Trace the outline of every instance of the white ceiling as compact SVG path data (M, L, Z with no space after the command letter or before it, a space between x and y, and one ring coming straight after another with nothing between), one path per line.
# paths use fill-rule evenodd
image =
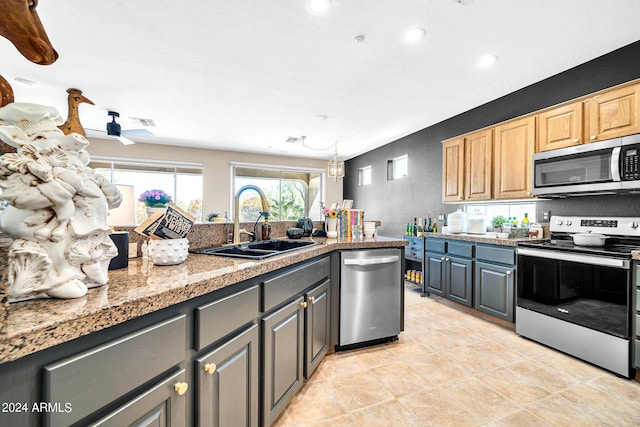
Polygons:
M333 0L330 12L318 17L307 12L306 0L222 0L187 2L161 0L113 1L41 0L37 10L60 59L51 66L38 66L24 59L6 39L0 38L0 73L11 82L18 102L33 102L57 107L66 116L66 88L77 87L97 105L81 104L80 115L84 128L105 129L108 109L120 112L122 129L141 128L127 117L149 118L155 120L154 137L130 138L140 142L214 148L328 159L337 140L340 157L350 158L485 103L640 39L640 0L476 0L465 6L453 0ZM413 45L402 42L405 30L416 26L425 28L427 36ZM484 53L501 57L490 69L479 69L475 64ZM286 139L306 135L308 146L325 149L317 152ZM27 88L12 80L17 77L33 80L38 86ZM354 43L354 37L361 34L367 37L363 43ZM327 115L328 121L315 120L316 115ZM127 152L113 141L122 156Z

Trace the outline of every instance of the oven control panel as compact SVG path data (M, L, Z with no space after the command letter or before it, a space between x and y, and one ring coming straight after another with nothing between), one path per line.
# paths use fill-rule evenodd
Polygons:
M620 236L633 236L640 237L640 217L586 217L564 216L552 216L550 222L550 232L579 233L589 232Z

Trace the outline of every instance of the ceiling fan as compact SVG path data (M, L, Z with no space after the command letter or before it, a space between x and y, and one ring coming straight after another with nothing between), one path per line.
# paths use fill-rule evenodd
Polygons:
M116 118L121 116L118 112L112 111L108 111L108 116L111 116L111 121L106 123L106 134L110 137L119 140L124 145L128 145L135 144L135 142L126 136L153 136L153 133L146 129L134 129L122 130L121 125L116 122ZM138 119L141 121L149 122L151 126L155 126L151 120L145 119ZM86 129L104 133L104 130L90 129Z

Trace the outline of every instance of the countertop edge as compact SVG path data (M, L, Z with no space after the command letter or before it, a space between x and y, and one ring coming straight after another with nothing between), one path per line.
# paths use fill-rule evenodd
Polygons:
M37 352L175 305L261 275L339 250L384 248L406 246L408 242L401 239L380 237L374 240L366 239L362 241L338 240L328 240L314 246L256 262L234 262L244 267L220 273L212 277L206 277L205 273L191 275L186 283L178 283L150 295L135 295L136 288L132 290L133 297L114 304L108 302L108 289L127 285L127 281L131 281L131 274L125 271L111 270L109 283L98 288L90 289L87 296L73 300L40 300L14 303L9 306L0 333L0 363L7 363ZM35 307L31 314L40 317L42 321L33 326L7 331L12 325L11 311L20 312L22 316L29 316L29 307ZM150 266L161 272L166 281L171 281L171 273L185 267L177 266ZM137 271L148 267L149 260L131 259L132 268ZM206 259L211 260L208 255L190 254L186 262L202 262ZM96 306L83 312L83 308L87 301ZM45 310L50 308L55 315L48 316ZM12 323L17 323L20 316L16 316Z

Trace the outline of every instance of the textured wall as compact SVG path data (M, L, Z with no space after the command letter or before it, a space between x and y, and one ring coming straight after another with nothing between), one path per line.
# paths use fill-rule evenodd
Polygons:
M346 176L344 182L344 197L354 200L356 206L365 210L365 218L382 220L381 235L398 236L403 233L406 222L416 217L456 211L456 205L441 204L442 160L441 141L459 135L595 92L640 77L640 41L598 58L451 118L364 154L346 162ZM536 210L538 218L542 218L543 211L567 215L587 213L591 215L640 215L640 196L589 196L564 200L538 201ZM396 181L386 181L386 160L408 153L409 159L409 177ZM372 186L358 187L357 169L372 164Z

